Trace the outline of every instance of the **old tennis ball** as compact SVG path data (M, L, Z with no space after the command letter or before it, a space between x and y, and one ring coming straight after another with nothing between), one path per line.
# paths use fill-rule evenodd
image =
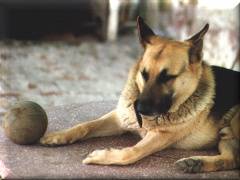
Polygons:
M47 128L48 122L47 114L46 113L42 107L36 103L31 101L23 101L17 103L10 108L5 115L2 124L3 131L6 136L12 141L18 144L32 144L39 140L45 133Z

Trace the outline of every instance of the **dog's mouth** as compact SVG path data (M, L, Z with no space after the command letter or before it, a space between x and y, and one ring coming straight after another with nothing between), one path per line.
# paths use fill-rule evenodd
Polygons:
M141 103L141 101L139 104L139 99L137 99L134 103L134 108L136 116L138 122L140 127L142 127L142 117L140 116L150 116L148 117L159 116L161 114L166 114L169 110L170 109L172 104L172 100L166 101L165 101L164 105L160 105L156 106L161 108L157 109L153 107L155 106L152 106L146 103L146 104Z
M144 114L139 112L138 109L138 105L139 99L137 99L134 103L134 108L137 120L140 127L141 129L142 127L142 119L141 115L144 116L155 116L160 114L156 113L158 114L153 113L149 113L145 114L144 112Z

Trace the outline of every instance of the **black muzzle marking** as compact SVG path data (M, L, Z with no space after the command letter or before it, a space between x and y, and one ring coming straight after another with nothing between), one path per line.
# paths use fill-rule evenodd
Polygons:
M139 124L140 128L142 128L142 117L141 116L138 112L137 107L139 99L137 99L134 103L134 108L137 120Z

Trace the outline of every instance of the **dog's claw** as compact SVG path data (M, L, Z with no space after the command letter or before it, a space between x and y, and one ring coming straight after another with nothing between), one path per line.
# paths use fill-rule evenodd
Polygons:
M203 164L204 163L200 160L199 159L185 158L186 159L182 159L176 162L175 165L177 169L184 172L193 173L197 173L201 171Z

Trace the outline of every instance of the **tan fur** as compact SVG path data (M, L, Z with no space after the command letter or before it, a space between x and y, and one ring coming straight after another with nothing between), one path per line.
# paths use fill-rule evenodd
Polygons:
M138 24L139 38L144 51L142 58L133 64L130 70L126 84L123 90L118 103L117 109L98 119L93 121L78 125L72 128L44 136L39 142L43 145L52 146L69 144L78 140L102 136L109 136L123 133L129 131L136 131L143 139L134 146L122 149L98 150L91 152L83 161L84 164L94 163L108 165L112 164L125 165L133 163L142 158L167 147L182 149L197 149L210 148L219 145L220 156L207 157L201 156L182 159L176 162L177 169L187 172L191 172L212 171L239 168L239 122L240 110L239 106L234 107L222 118L226 118L220 122L210 115L211 109L214 103L213 99L215 95L215 85L214 76L211 67L202 60L202 45L203 37L208 30L208 26L190 39L183 42L179 42L171 40L166 40L154 34L141 18L138 18ZM142 126L141 128L136 117L136 108L134 104L138 99L143 100L151 99L151 103L160 105L161 101L157 97L168 96L172 96L172 103L168 111L165 113L149 116L141 115ZM167 73L175 77L168 80L157 80L165 76L160 73ZM144 79L143 71L147 71L147 79ZM219 142L219 133L220 132L221 139ZM153 94L157 98L152 98Z

